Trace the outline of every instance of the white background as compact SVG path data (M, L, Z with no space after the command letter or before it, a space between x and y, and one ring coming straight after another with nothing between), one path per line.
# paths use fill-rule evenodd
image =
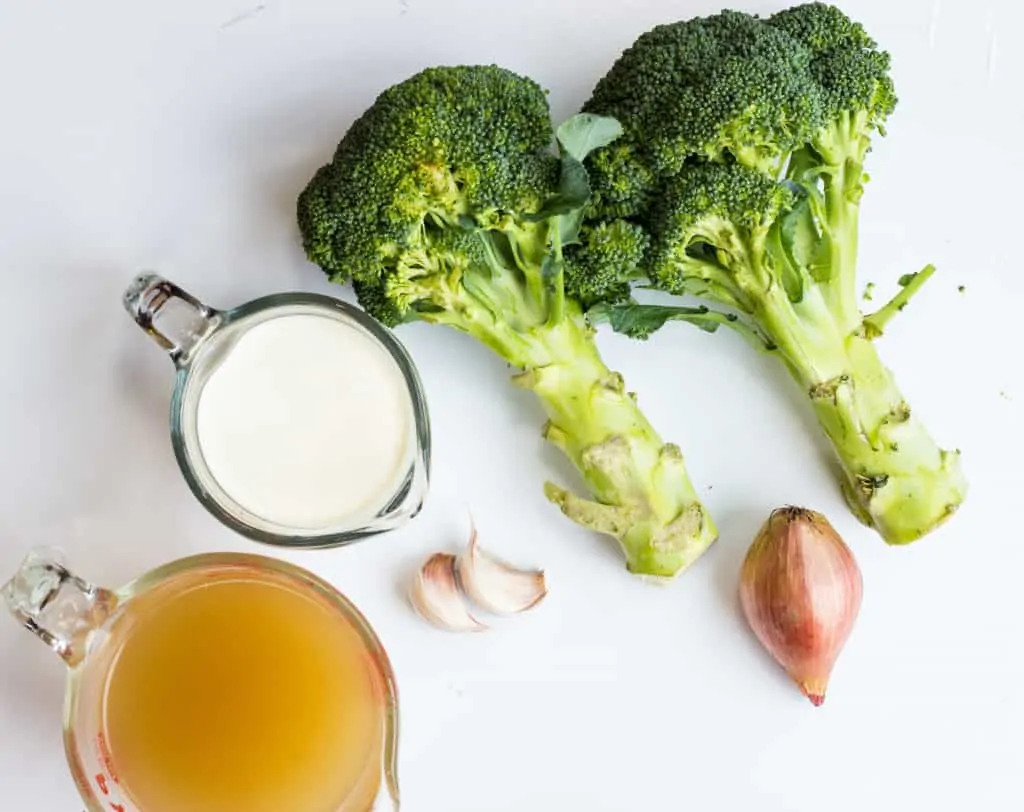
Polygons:
M849 516L831 478L814 423L782 371L730 335L707 336L683 324L668 328L644 346L602 332L599 343L665 437L683 445L691 474L719 523L721 540L673 586L661 590L628 577L614 544L570 525L541 495L544 478L576 482L538 436L542 417L530 396L509 386L506 366L461 335L420 324L400 330L424 377L433 413L436 468L427 509L406 529L349 549L283 555L333 580L367 613L394 659L402 696L401 778L407 812L648 812L753 808L767 812L958 809L998 812L1024 809L1024 616L1022 508L1024 445L1024 265L1021 254L1023 7L1014 0L848 0L845 6L892 52L901 106L868 163L872 178L863 206L861 284L876 282L876 303L894 291L896 278L933 260L940 272L893 326L881 346L910 402L943 445L961 448L973 491L952 524L908 549L889 548ZM549 86L556 118L573 113L620 50L655 23L719 9L711 0L376 0L4 1L0 7L0 347L0 569L6 577L33 543L61 544L84 577L115 586L164 561L199 551L255 549L219 525L191 498L172 457L166 422L173 367L120 308L121 289L139 268L154 268L218 307L279 290L309 289L349 296L303 259L294 222L294 198L358 113L387 85L433 62L500 62ZM769 510L793 501L825 512L854 548L866 577L863 611L820 710L811 706L762 652L744 625L735 600L739 562ZM30 635L5 621L0 627L0 808L14 812L77 812L81 807L63 761L60 739L62 664ZM536 612L481 636L450 636L422 624L402 597L410 572L428 553L462 543L472 509L485 543L500 554L548 569L552 595ZM747 1L740 8L771 13L782 4Z

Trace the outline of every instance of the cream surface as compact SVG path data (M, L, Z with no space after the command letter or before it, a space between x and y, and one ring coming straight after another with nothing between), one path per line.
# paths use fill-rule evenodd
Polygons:
M224 491L246 510L271 522L303 530L323 530L361 513L377 510L393 494L405 469L413 417L409 393L400 369L387 351L359 329L327 316L299 314L273 318L249 328L229 351L203 387L198 404L197 427L200 448L210 472Z

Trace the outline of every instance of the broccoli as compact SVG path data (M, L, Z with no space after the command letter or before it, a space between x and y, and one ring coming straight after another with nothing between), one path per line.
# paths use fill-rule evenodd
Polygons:
M898 295L873 315L861 315L855 288L859 207L867 177L863 166L875 135L885 135L885 123L898 104L887 54L860 25L831 4L806 3L765 18L735 11L658 26L638 37L597 84L583 111L619 120L624 135L586 158L593 191L579 245L567 247L568 291L585 292L590 322L608 321L615 330L643 340L670 320L689 321L710 332L725 324L782 361L806 395L841 464L843 492L854 513L891 544L905 544L922 537L953 514L966 497L967 485L957 452L941 450L907 404L892 375L879 358L874 341L934 271L933 266L901 278ZM587 236L628 229L647 232L644 255L612 268L623 247ZM641 305L631 297L631 283L704 301L700 307ZM593 268L601 285L589 282Z
M494 65L430 67L384 90L344 135L330 163L318 169L298 198L298 219L306 255L337 283L351 282L365 311L392 328L413 319L450 326L477 339L519 370L513 381L538 395L549 417L543 433L576 467L595 498L590 501L548 482L545 495L576 523L618 538L632 573L670 578L682 571L715 541L718 531L691 484L679 447L664 443L626 389L622 376L608 369L600 357L580 300L566 295L563 246L578 242L583 210L592 195L583 160L591 149L610 143L622 133L614 119L581 113L553 131L546 92L535 81ZM613 224L589 229L593 242L621 262L638 262L647 248L643 230ZM604 292L605 279L594 277L594 292Z

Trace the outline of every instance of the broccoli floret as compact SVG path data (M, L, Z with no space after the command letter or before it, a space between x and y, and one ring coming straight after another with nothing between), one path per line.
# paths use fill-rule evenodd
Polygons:
M934 270L903 278L897 298L871 316L861 314L856 289L858 214L865 183L864 160L897 104L888 56L860 25L833 5L807 2L766 18L733 12L660 26L640 36L597 85L584 110L618 119L625 137L595 152L587 161L597 194L588 215L590 229L624 222L648 231L651 244L639 267L630 269L616 284L605 282L603 300L588 302L592 320L607 319L616 330L643 339L670 320L688 320L709 331L726 323L782 361L808 397L842 465L844 494L854 512L893 545L915 541L946 520L964 500L968 488L956 452L941 451L907 404L872 343ZM692 294L723 310L636 304L622 283L638 280L672 294ZM584 268L600 266L581 247L570 247L570 260Z
M866 115L862 128L882 130L885 121L895 110L897 99L890 74L891 56L880 49L861 23L852 20L836 7L817 3L793 7L778 13L768 20L770 26L784 32L804 45L811 53L811 68L825 105L826 126L833 126L845 115Z
M393 328L407 320L406 316L389 296L386 286L382 280L358 280L352 279L352 284L358 300L363 309L371 316L379 321L386 327Z
M694 491L678 448L662 441L625 388L622 377L608 369L600 358L580 300L605 290L611 269L588 276L583 266L566 265L562 244L590 245L592 259L636 266L646 247L646 233L638 227L619 225L580 228L580 221L593 196L583 161L591 149L611 143L622 131L613 119L581 113L553 131L545 92L536 82L497 66L431 67L385 90L344 135L331 162L316 172L298 199L298 218L306 254L337 283L352 282L362 307L389 327L414 319L447 325L475 337L520 370L514 381L536 393L548 413L544 436L563 451L578 469L594 497L586 500L548 482L544 491L573 521L618 538L632 572L670 578L704 553L718 535L715 526Z
M640 269L650 241L647 232L639 226L622 220L583 226L579 238L579 247L566 257L565 284L567 293L587 307L593 303L628 298L630 294L629 279L643 275Z
M746 274L751 247L763 245L776 218L793 202L793 192L763 174L740 165L701 164L679 176L651 210L648 225L654 237L648 265L651 278L660 289L677 294L690 293L709 297L729 306L752 312L767 283L764 273Z

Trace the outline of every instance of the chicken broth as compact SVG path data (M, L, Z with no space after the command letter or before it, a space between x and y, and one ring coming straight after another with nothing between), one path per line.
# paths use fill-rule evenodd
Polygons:
M118 782L139 809L149 812L339 812L366 812L380 785L380 757L385 724L385 693L381 667L356 627L315 587L280 575L232 568L185 573L128 604L107 645L116 646L102 698L103 733Z

